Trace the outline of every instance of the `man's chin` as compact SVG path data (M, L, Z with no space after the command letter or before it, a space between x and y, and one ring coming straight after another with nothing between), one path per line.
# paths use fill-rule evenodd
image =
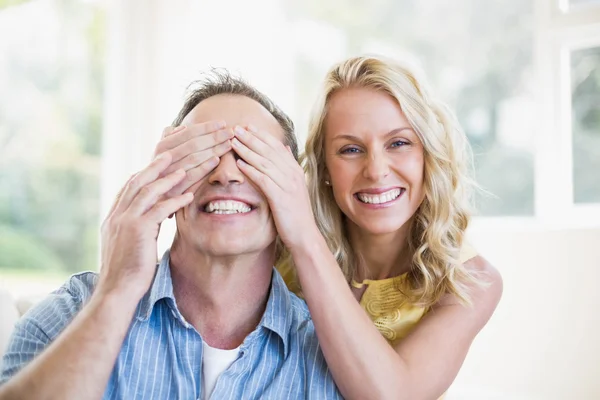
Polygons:
M263 244L256 243L252 243L246 238L241 238L243 239L217 241L212 239L210 243L203 243L196 248L201 252L212 257L236 257L246 255L259 253L265 250L267 246Z

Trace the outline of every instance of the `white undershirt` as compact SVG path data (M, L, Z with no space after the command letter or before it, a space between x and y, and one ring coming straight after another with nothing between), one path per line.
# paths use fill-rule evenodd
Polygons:
M239 347L231 350L226 350L214 348L210 346L203 340L202 382L203 386L203 399L208 400L213 391L218 378L237 358L239 354Z

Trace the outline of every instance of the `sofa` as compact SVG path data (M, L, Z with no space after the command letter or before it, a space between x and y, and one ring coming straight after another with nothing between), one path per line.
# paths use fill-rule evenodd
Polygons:
M21 299L17 300L13 298L9 292L1 288L0 289L0 357L4 354L11 334L17 321L32 305L34 301L26 299Z

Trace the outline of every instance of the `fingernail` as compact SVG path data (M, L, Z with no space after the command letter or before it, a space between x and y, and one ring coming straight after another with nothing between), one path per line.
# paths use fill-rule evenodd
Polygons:
M234 133L233 130L229 129L228 129L220 131L221 132L223 132L220 136L224 138L230 138L234 137Z
M246 133L246 132L242 127L238 126L235 127L235 132L239 134L241 136L245 135Z
M187 127L185 125L181 125L177 127L169 134L173 134L181 131Z
M237 162L239 165L246 166L247 164L244 160L240 159L237 159Z
M237 138L233 138L231 141L234 147L238 147L242 144L241 143Z
M249 131L256 132L257 132L257 128L254 125L250 124L247 126Z
M220 160L219 158L215 157L212 158L207 161L209 167L213 167L213 168L217 166Z
M216 124L217 129L224 128L226 127L226 125L225 121L217 121Z
M165 138L183 129L183 126L179 126L175 127L171 126L166 128L163 130L162 138Z
M162 153L158 155L155 159L155 161L161 161L167 158L167 153Z

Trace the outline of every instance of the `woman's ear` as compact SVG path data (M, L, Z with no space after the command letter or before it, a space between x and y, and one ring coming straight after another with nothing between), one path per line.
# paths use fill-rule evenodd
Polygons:
M331 180L329 172L325 169L324 173L323 174L323 179L326 186L331 186Z

